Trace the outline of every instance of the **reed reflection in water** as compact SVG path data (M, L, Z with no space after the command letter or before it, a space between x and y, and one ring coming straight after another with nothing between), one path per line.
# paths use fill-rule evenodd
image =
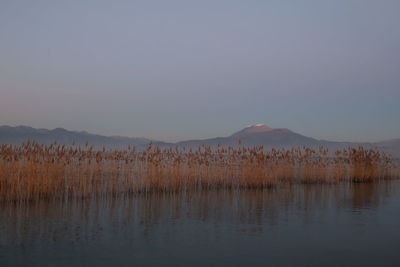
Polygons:
M0 256L0 265L62 266L95 264L104 266L116 263L122 266L129 266L134 263L141 265L179 265L183 262L191 264L194 258L198 264L220 263L225 264L249 264L262 265L268 260L275 260L275 265L289 262L299 256L306 263L332 263L331 254L325 258L310 256L323 248L336 252L336 260L368 253L371 248L391 246L393 241L387 239L388 235L400 238L399 233L389 233L391 227L400 226L399 216L392 217L394 208L399 208L399 181L384 181L379 183L328 185L290 185L268 190L214 191L180 194L154 193L127 197L58 201L44 201L2 205L0 209ZM398 259L396 253L385 259L397 264ZM389 206L388 217L379 217L379 213L386 213ZM348 254L353 245L358 253ZM370 238L374 239L376 243L369 244ZM361 262L357 256L355 263Z

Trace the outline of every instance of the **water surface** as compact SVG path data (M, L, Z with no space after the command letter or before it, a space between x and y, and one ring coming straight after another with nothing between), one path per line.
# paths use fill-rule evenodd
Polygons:
M22 204L0 204L0 266L400 266L400 181L377 183L345 185L301 185L280 187L271 190L230 192L224 191L178 194L154 194L102 199L89 199L64 202L59 201Z

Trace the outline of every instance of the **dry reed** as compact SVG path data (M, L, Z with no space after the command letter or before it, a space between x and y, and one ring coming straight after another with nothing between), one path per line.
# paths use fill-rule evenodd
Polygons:
M19 146L7 145L0 145L0 201L27 201L45 199L67 199L81 197L94 197L115 196L123 194L158 192L182 192L223 189L228 190L268 188L283 183L312 183L369 182L399 177L399 169L386 154L372 149L358 148L348 148L336 151L332 154L325 148L314 149L306 147L286 150L273 149L266 152L262 146L247 148L219 147L213 148L202 145L196 149L174 148L161 149L150 145L142 152L130 147L125 150L96 150L88 144L84 147L69 147L55 143L50 145L29 142Z

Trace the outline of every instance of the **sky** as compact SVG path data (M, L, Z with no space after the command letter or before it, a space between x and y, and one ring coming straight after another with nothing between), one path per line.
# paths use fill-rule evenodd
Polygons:
M286 128L314 138L342 141L376 141L400 137L400 0L391 0L271 1L252 0L244 1L229 0L175 1L103 1L99 0L65 1L35 1L1 0L0 5L0 125L27 125L38 128L52 128L61 127L71 130L84 130L98 134L143 137L167 141L173 141L229 135L248 125L262 123L278 128Z

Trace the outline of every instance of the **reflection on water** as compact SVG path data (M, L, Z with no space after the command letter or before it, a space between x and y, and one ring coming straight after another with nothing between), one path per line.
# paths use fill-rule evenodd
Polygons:
M275 266L291 264L310 266L328 265L337 266L343 260L352 265L372 265L385 259L387 265L399 266L400 260L396 245L400 245L400 216L395 211L400 210L400 187L398 181L377 183L342 185L317 185L291 186L261 191L244 191L236 192L220 191L189 194L154 194L106 199L89 199L66 202L46 202L9 205L2 204L0 208L0 266L27 265L36 266L102 265L106 266L159 265L263 265L270 263Z

